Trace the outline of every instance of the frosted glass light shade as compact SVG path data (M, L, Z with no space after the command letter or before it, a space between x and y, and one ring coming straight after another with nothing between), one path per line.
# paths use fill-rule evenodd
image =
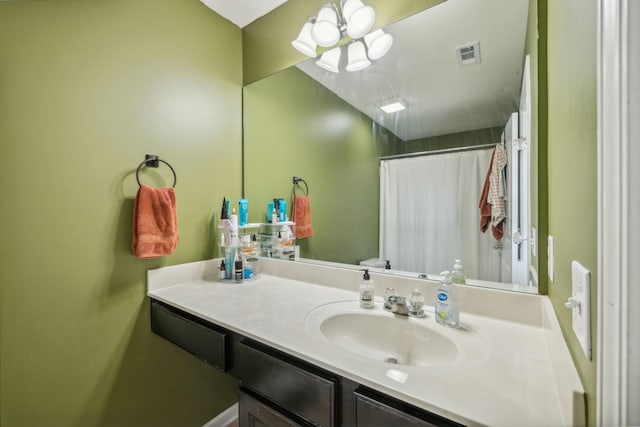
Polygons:
M320 58L316 63L319 66L324 69L334 73L339 73L339 63L341 55L341 47L337 47L323 53Z
M340 40L340 32L337 26L337 15L335 10L330 6L323 6L320 10L317 16L316 21L311 31L311 35L317 44L318 46L327 47L335 45Z
M393 43L393 37L389 34L383 32L385 31L379 29L364 36L364 40L367 46L368 50L368 56L370 60L375 60L379 59L385 55L390 49Z
M366 54L364 45L361 41L357 41L348 45L348 64L346 68L347 71L358 71L363 69L367 67L371 64Z
M292 42L292 46L300 52L308 56L313 57L317 56L316 50L317 44L313 39L311 35L311 31L314 24L307 22L302 28L297 38Z
M344 19L348 22L356 10L365 7L361 0L345 0L342 5L342 14Z
M343 6L343 16L347 25L346 29L347 35L353 39L357 39L363 37L372 27L375 21L375 12L372 7L364 5L361 0L347 0Z

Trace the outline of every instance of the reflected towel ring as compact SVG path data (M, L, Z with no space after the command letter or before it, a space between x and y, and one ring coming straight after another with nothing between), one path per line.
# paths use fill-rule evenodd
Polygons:
M140 187L141 185L139 178L139 173L143 166L158 168L159 166L159 162L161 162L168 166L172 172L174 177L174 181L172 187L175 188L177 181L177 176L175 171L171 165L167 162L159 158L159 156L146 154L145 156L145 160L138 165L136 172L136 179Z
M297 194L295 193L296 187L300 182L304 183L305 187L305 195L309 196L308 195L309 193L309 189L307 183L302 178L293 176L293 192L295 196Z

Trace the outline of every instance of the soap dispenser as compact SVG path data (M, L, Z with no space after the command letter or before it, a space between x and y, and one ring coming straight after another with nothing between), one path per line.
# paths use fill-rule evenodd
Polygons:
M438 288L436 294L436 300L434 308L436 323L455 328L459 327L459 309L457 299L456 285L452 284L452 274L448 271L444 271L439 274L443 277L443 282Z
M456 285L462 285L466 283L466 278L464 273L462 264L461 260L455 258L454 263L452 277L452 283Z
M363 277L359 287L360 303L360 307L365 308L374 308L374 287L373 282L370 277L368 269L364 269Z

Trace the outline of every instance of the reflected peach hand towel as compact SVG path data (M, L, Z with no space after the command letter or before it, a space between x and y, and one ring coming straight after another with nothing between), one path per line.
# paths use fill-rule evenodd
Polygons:
M154 258L171 254L176 249L178 242L178 230L175 188L152 188L141 184L137 193L134 206L132 230L132 243L131 247L133 255L139 258Z
M304 238L313 236L313 229L311 223L311 211L308 196L294 196L292 220L294 221L294 234L296 238Z

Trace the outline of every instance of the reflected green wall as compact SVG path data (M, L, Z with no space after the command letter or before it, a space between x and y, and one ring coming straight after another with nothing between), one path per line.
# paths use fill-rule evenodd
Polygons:
M597 1L566 0L561 2L548 1L548 220L549 234L555 237L555 281L549 281L549 294L588 396L588 425L595 425L596 394L597 334L597 132L597 80L596 69ZM571 312L562 305L571 294L571 260L577 260L591 272L591 328L593 360L588 360L582 351L571 329ZM576 46L584 47L576 50Z
M241 189L241 31L195 0L59 0L55 1L0 1L0 193L3 199L0 208L0 420L2 427L55 426L200 426L236 400L236 382L149 331L146 270L215 256L212 219L223 196L239 197ZM139 260L130 255L131 215L136 188L135 169L147 153L155 153L170 162L176 171L180 245L173 255L153 260ZM171 182L167 167L142 174L143 183L160 186Z
M394 155L407 154L425 151L430 151L448 149L460 147L467 147L499 143L501 139L501 135L505 127L494 127L492 128L480 129L430 137L405 141L399 141L386 155Z
M249 221L265 221L267 201L275 197L285 198L290 207L292 199L292 176L302 177L308 183L314 231L314 237L299 240L303 257L356 264L363 259L378 256L378 154L373 140L370 119L350 106L294 66L244 88L244 162L246 187L245 194L250 203ZM277 98L277 109L273 104ZM377 212L368 216L366 212Z

